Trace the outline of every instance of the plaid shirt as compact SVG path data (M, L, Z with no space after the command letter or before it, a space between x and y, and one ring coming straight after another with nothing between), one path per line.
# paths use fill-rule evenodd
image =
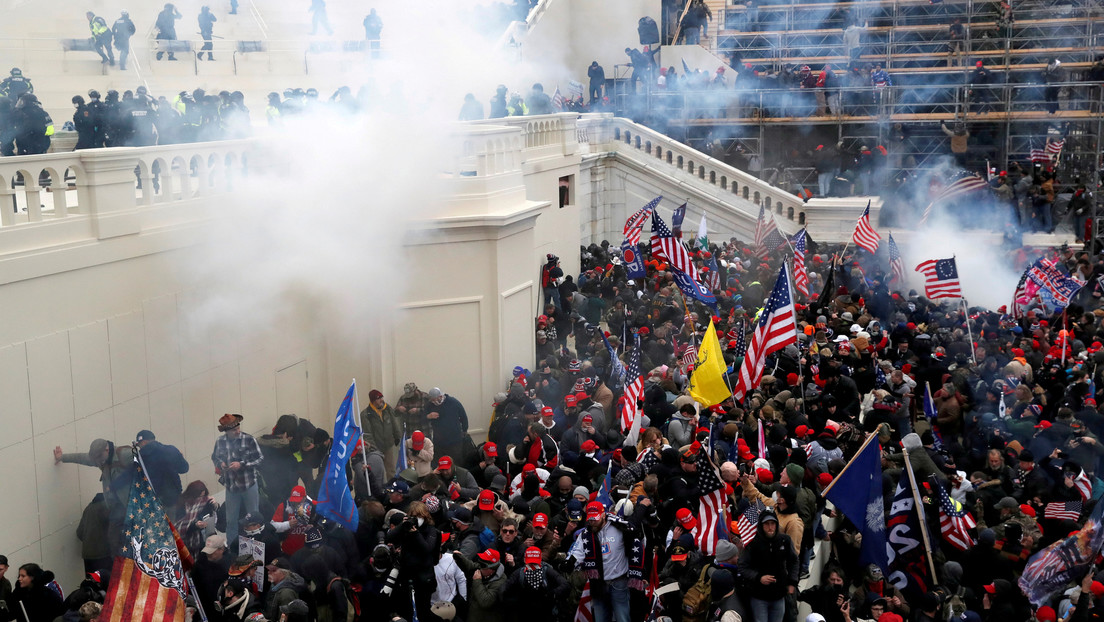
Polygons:
M211 458L217 471L221 472L220 480L229 492L243 492L257 483L257 468L263 460L259 446L253 436L243 432L237 439L231 439L225 433L217 439ZM235 461L242 463L242 468L235 470L230 470L227 465Z

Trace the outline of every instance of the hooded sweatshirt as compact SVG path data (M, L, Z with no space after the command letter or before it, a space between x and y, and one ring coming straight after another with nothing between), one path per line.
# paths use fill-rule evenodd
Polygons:
M776 515L769 509L760 514L756 537L745 549L739 560L740 575L746 578L754 587L754 593L758 599L772 601L784 598L790 586L797 586L800 566L793 544L787 535L778 530L773 537L767 537L763 527L766 521L777 521ZM765 586L760 579L765 575L772 575L777 581Z

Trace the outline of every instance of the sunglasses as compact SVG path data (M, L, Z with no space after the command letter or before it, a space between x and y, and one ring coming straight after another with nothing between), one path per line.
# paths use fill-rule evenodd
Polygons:
M516 530L512 529L504 529L500 530L501 535L502 534L511 534L516 533Z

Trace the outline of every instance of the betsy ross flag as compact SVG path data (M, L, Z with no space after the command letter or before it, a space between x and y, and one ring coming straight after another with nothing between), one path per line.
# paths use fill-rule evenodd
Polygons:
M657 212L652 211L652 220L651 252L655 257L666 262L689 278L696 285L699 280L698 271L694 265L691 257L680 239L674 236Z
M915 271L923 273L925 279L925 296L930 299L951 298L961 298L962 294L955 258L928 260L917 265Z
M806 244L806 229L803 228L791 238L794 250L794 285L797 291L807 298L809 295L808 287L809 281L805 262Z
M745 547L753 541L757 533L757 528L759 516L765 507L758 500L749 504L747 508L739 517L736 521L736 529L741 541Z
M863 213L858 220L853 236L853 240L856 245L866 250L872 254L876 252L880 242L880 235L873 228L870 222L870 201L869 201Z
M630 354L626 372L624 395L620 419L622 432L628 432L638 420L640 415L639 402L643 394L643 378L640 373L640 348L639 337L637 336L635 346Z
M937 490L939 498L939 518L941 534L944 541L962 551L967 551L976 543L970 531L976 527L976 522L970 513L961 503L951 498L946 491L945 487L932 475L930 484Z
M590 581L588 580L583 588L573 622L595 622L590 587Z
M722 538L727 538L725 487L711 456L702 448L698 464L698 484L700 492L699 507L697 515L698 525L692 532L696 545L703 555L715 555L717 542Z
M989 188L988 184L985 180L973 173L962 170L952 176L953 181L940 192L926 207L918 224L925 224L930 216L935 205L970 193Z
M629 245L635 247L639 242L641 231L644 224L651 215L652 212L662 199L662 196L658 196L631 215L627 220L625 224L623 233Z
M1074 521L1078 520L1083 508L1082 501L1067 501L1065 502L1053 502L1049 503L1044 506L1043 517L1049 519Z
M768 356L790 344L797 343L794 301L787 266L783 265L772 291L756 323L754 332L741 367L733 393L736 401L742 401L746 395L759 385Z
M123 525L123 547L116 551L110 583L99 620L114 622L128 622L132 620L159 622L182 622L185 618L184 593L185 589L184 562L190 563L190 556L177 536L141 465L135 460L135 470Z
M890 233L888 239L889 256L891 271L891 277L890 282L896 282L903 285L905 278L905 274L903 260L898 247L893 237Z

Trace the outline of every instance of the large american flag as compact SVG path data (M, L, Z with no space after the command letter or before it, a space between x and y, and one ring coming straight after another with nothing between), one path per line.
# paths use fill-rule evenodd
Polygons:
M652 211L652 225L651 248L652 255L668 263L685 274L696 283L700 281L698 272L689 253L680 239L674 236L657 212Z
M1049 163L1057 159L1064 147L1065 139L1052 142L1047 142L1043 149L1038 149L1032 148L1030 152L1030 161L1037 163Z
M642 398L643 388L643 378L640 373L640 347L639 336L637 336L635 346L630 354L625 380L624 398L621 413L621 426L622 432L626 432L632 427L634 419L639 416L639 408L638 401Z
M739 324L736 340L736 346L734 352L736 356L741 357L745 356L747 350L746 337L746 326L745 322L741 320Z
M939 512L940 528L942 536L945 541L959 550L967 551L976 543L970 531L976 527L976 522L972 516L961 503L951 498L944 487L933 475L931 484L937 489L939 497Z
M794 284L797 291L807 298L809 294L808 288L809 282L805 261L806 245L806 228L803 228L791 238L794 250Z
M741 366L733 397L738 401L742 401L746 395L758 385L761 379L767 356L789 344L796 343L796 328L794 302L787 266L783 264L773 289L761 313L745 357Z
M1085 471L1082 469L1077 476L1073 478L1074 486L1080 494L1082 501L1086 501L1092 496L1092 484Z
M658 195L657 197L631 215L627 220L624 227L624 236L631 246L636 246L639 242L642 227L663 197Z
M920 220L920 224L925 224L930 216L934 206L939 203L950 200L969 193L990 188L985 180L973 173L963 170L954 175L954 181L944 188L926 207Z
M1028 272L1026 269L1021 276L1014 291L1012 302L1009 308L1011 314L1014 319L1020 319L1024 314L1024 306L1030 304L1030 297L1028 293L1026 284L1028 279Z
M573 622L594 622L594 616L589 578L582 591L575 616Z
M1082 511L1082 501L1067 501L1065 502L1053 502L1049 503L1044 506L1043 517L1048 519L1077 521Z
M925 278L925 296L930 299L949 298L961 298L962 294L955 258L937 259L924 261L917 266L915 270L922 273Z
M756 257L764 257L771 251L777 248L776 238L781 239L776 223L772 215L765 211L765 206L761 206L754 239L755 253ZM784 238L780 241L784 243Z
M565 100L557 85L551 100L553 107L557 110L562 111L564 106Z
M760 502L756 501L749 504L748 508L736 519L736 528L741 541L745 547L753 541L757 533L757 527L759 516L764 508Z
M185 587L184 562L190 562L190 558L171 525L144 471L136 461L123 529L123 547L113 552L115 556L110 584L99 620L114 622L127 622L134 620L153 622L183 622L185 615L184 595Z
M903 260L898 247L893 237L890 233L888 239L888 244L891 273L891 282L896 282L903 285L905 276Z
M727 537L726 520L726 504L724 484L717 469L708 453L703 449L698 464L700 498L697 516L698 524L693 534L696 545L703 555L715 555L717 542L723 537Z
M697 349L694 344L693 338L683 346L678 346L676 341L672 340L676 345L676 352L679 356L679 360L684 370L697 361Z
M853 240L856 245L866 250L872 254L876 252L880 242L880 235L873 228L870 222L870 201L857 222L853 236Z

